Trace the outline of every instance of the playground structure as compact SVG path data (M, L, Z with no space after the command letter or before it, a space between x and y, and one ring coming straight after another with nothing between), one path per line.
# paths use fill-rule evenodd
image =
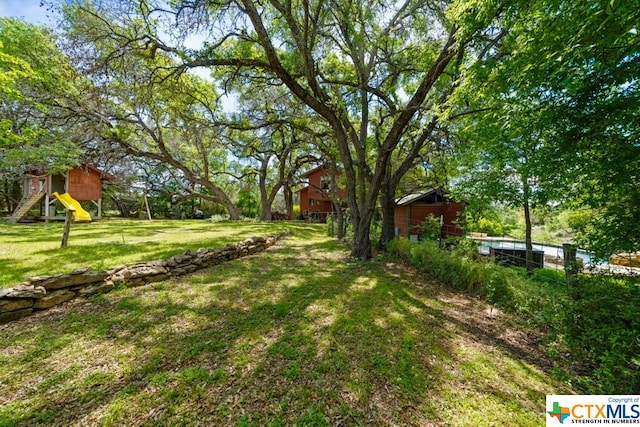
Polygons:
M87 211L83 209L80 203L74 199L67 193L61 195L56 192L52 193L63 205L67 209L72 210L75 222L89 222L93 220L90 215Z
M102 218L102 182L113 177L92 166L80 166L58 174L52 174L32 172L25 175L23 189L23 198L11 216L8 222L15 223L25 220L29 212L37 207L39 208L39 215L35 218L47 221L52 220L61 220L65 218L56 216L57 209L55 205L57 199L66 209L73 208L75 221L89 221ZM80 201L91 201L96 207L95 219L80 205Z

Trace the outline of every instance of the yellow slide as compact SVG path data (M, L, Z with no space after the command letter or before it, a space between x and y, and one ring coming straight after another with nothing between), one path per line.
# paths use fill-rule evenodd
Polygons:
M79 202L70 196L69 193L58 194L56 191L52 194L63 204L65 208L70 209L74 209L73 215L76 222L89 222L93 220L90 215L87 211L83 209Z

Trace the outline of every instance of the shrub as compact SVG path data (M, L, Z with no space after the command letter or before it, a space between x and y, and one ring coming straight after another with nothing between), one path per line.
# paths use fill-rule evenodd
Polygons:
M336 221L334 221L333 216L329 215L326 220L327 230L327 236L332 237L336 236L336 231L335 229L336 225Z
M414 266L451 288L480 296L504 310L518 314L527 324L537 327L546 332L545 340L550 356L563 356L562 361L570 361L573 374L577 380L577 384L590 394L615 394L636 393L640 388L640 286L632 281L594 275L581 275L578 284L569 291L564 284L561 272L537 269L531 279L527 278L523 268L506 268L487 261L473 261L474 255L466 248L452 251L440 250L435 242L425 241L417 244L402 239L390 242L387 247L390 254L407 260Z
M426 240L418 244L414 244L404 239L400 239L389 242L388 249L392 254L406 259L413 265L424 271L445 284L455 289L482 295L483 291L483 285L487 276L487 271L493 268L493 264L487 263L475 262L472 257L458 255L454 253L439 249L437 242Z
M494 221L490 219L484 218L480 218L474 226L474 230L479 232L486 233L491 236L500 236L505 235L503 227L498 221Z
M370 229L370 238L371 242L378 242L380 239L382 231L382 225L381 221L377 221L373 220Z
M439 218L438 218L431 214L428 214L425 218L420 225L421 232L424 239L431 240L436 240L440 238L441 234L441 226Z
M584 379L586 388L602 394L615 392L619 394L639 392L640 388L640 287L627 281L605 276L591 275L593 276L581 276L578 283L571 293L574 301L566 307L567 345L583 360L584 364L593 368L594 375Z
M479 258L479 253L480 243L479 241L462 237L452 236L447 236L446 243L447 247L452 248L457 255L474 259L474 260Z

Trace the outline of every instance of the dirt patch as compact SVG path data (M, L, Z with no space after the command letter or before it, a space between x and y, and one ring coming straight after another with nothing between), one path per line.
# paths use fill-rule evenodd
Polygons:
M544 347L540 344L543 333L538 330L524 327L516 317L497 308L480 299L450 290L441 284L429 279L412 267L398 263L385 263L385 270L391 275L404 275L412 277L414 286L418 286L433 293L434 297L444 305L440 308L441 318L475 345L496 348L506 352L515 358L525 361L549 373L553 367L552 362L546 357Z

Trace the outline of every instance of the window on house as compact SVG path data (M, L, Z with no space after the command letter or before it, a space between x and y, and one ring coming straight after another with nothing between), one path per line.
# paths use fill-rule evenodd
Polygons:
M314 199L310 199L310 206L314 206L316 204L316 200Z
M321 176L320 183L321 189L324 190L329 190L330 186L330 176Z

